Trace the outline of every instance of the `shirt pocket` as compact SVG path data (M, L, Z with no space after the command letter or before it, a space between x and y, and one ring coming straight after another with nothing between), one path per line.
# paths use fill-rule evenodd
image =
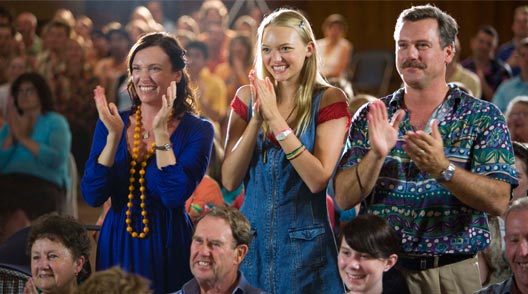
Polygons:
M294 262L296 268L302 268L308 266L317 266L326 263L325 244L325 227L322 225L314 225L306 227L291 229L289 231L289 235L292 252L291 252Z

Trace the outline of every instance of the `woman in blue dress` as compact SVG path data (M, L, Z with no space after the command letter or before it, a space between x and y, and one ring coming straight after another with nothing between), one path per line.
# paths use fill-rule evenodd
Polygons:
M327 84L318 71L318 61L314 35L307 20L299 12L288 9L281 9L266 17L259 27L256 55L255 72L250 73L250 85L241 87L233 100L228 130L224 163L222 167L222 182L228 190L236 189L244 180L246 195L241 210L251 222L254 238L241 269L250 283L270 293L344 293L344 288L339 276L337 265L337 250L327 211L325 191L342 149L350 116L347 109L346 95L340 90Z
M100 119L97 124L90 155L81 184L84 199L92 206L100 206L110 197L111 205L101 229L97 251L96 268L102 270L117 265L151 279L155 293L175 292L192 277L189 267L189 251L192 233L192 223L184 208L186 201L202 178L207 168L213 140L213 129L210 123L194 116L194 97L188 85L189 80L185 70L184 51L173 37L163 33L152 33L144 36L131 48L128 60L130 79L128 90L132 100L132 109L119 114L114 103L107 103L103 88L97 87L94 92Z

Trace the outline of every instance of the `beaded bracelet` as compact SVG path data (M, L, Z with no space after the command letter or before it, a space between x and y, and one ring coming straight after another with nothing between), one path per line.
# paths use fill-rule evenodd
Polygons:
M305 146L302 143L300 146L293 151L285 155L287 160L292 160L294 159L304 152L304 150L306 150Z

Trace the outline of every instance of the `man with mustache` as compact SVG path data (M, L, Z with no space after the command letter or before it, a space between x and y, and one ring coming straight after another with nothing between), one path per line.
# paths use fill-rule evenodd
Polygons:
M487 288L481 290L476 294L499 294L519 293L521 294L528 293L528 198L524 197L514 201L504 214L505 226L505 235L504 237L506 256L512 270L513 276L502 282L488 286Z
M397 21L394 34L397 69L404 83L403 88L360 109L353 120L348 138L350 145L342 160L335 178L336 203L344 210L363 202L362 211L384 217L402 238L402 252L397 267L406 279L410 293L473 293L481 288L476 253L490 245L490 236L485 213L498 216L506 209L512 188L517 185L511 141L505 120L498 108L490 103L470 96L454 85L446 83L446 65L452 61L455 51L454 41L458 31L458 25L452 17L434 6L426 5L409 8L402 12Z

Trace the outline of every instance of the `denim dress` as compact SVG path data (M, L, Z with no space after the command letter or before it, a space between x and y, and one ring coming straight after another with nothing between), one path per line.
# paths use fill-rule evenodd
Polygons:
M246 195L241 210L250 222L254 236L241 270L251 284L270 293L281 294L287 293L292 294L299 293L336 294L345 292L339 274L337 264L337 248L329 222L327 211L325 190L313 194L287 159L281 147L267 139L261 129L259 133L250 164L248 174L245 179ZM312 119L299 139L309 152L313 152L316 132L317 115L323 91L319 91L313 100ZM252 108L248 108L249 116Z

